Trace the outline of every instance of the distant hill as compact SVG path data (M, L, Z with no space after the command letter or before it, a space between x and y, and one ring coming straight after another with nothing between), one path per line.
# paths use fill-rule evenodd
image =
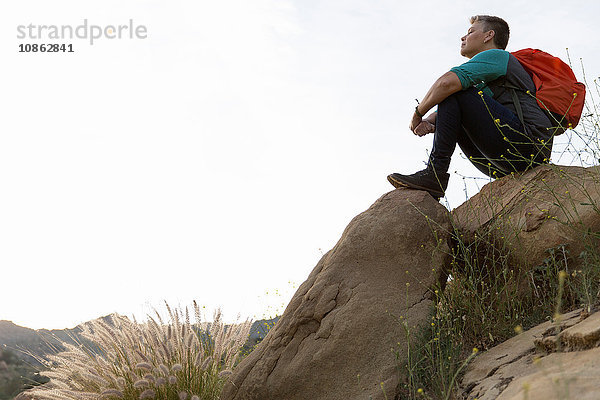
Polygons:
M48 381L48 379L39 375L39 368L26 363L19 359L12 351L0 349L0 400L11 400L18 394L24 390Z
M47 356L64 350L62 343L73 343L82 341L80 334L82 330L79 326L72 329L54 330L41 329L37 330L19 326L10 321L0 321L0 349L8 349L22 361L35 367L43 367L39 360L47 360ZM109 320L109 316L101 318Z

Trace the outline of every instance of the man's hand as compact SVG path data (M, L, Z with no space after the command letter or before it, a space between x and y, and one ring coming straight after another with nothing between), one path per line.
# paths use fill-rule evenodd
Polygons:
M415 130L420 123L422 122L422 118L420 117L415 113L413 113L412 119L410 124L408 128L416 134Z
M426 120L423 120L422 122L417 125L413 132L418 136L423 136L430 133L435 132L435 125Z

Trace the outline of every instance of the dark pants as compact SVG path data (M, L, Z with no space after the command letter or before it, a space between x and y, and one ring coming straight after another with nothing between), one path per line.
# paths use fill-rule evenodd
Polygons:
M549 160L551 151L551 142L544 145L538 140L530 137L526 134L517 115L490 97L473 88L452 94L438 105L437 119L432 152L430 156L429 165L437 171L447 172L451 157L457 144L477 169L488 176L495 178L534 167Z

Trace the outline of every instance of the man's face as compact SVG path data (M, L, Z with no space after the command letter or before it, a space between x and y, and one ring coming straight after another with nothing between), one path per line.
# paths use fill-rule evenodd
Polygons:
M461 45L460 54L468 58L471 58L475 55L484 50L484 46L485 44L484 40L486 37L486 32L484 32L481 22L475 21L468 30L467 34L461 38Z

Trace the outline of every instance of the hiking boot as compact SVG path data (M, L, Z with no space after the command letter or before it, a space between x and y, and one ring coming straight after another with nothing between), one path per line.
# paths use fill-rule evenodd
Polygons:
M431 195L438 201L443 196L448 185L449 174L445 172L437 172L430 168L427 168L411 175L404 175L396 173L388 175L387 179L394 187L398 188L403 187L427 191Z

